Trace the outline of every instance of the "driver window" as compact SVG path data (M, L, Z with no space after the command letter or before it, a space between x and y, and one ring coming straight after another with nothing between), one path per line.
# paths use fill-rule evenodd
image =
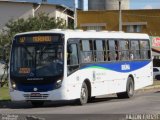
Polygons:
M69 46L68 44L67 54L68 52L67 59L68 71L68 75L69 74L73 72L77 69L79 68L79 66L78 53L77 44L70 44Z

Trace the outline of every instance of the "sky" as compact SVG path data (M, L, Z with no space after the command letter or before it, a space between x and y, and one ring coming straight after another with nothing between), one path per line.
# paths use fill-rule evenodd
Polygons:
M131 9L160 9L160 0L129 0L131 1L130 6Z
M130 0L130 9L160 9L160 0ZM63 3L68 6L73 7L74 3L73 1L75 0L48 0L49 3L62 4ZM29 1L32 2L30 1L36 2L40 2L43 0L16 0L19 1ZM102 0L98 0L100 1Z

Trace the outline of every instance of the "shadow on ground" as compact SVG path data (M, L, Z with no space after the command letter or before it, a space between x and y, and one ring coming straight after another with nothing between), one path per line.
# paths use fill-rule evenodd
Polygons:
M33 108L33 107L30 102L24 102L26 101L20 102L15 102L8 100L0 100L0 108L7 109L7 108L12 109L28 109ZM80 106L74 101L57 101L51 102L47 101L42 107L42 108L57 107L72 106ZM117 101L118 98L116 97L103 97L101 98L96 98L89 102L88 104L100 103L110 101Z
M154 92L156 93L160 93L160 89L159 91Z

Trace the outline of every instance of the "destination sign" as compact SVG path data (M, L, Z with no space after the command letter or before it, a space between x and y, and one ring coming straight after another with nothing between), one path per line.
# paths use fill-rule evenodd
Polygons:
M57 42L61 42L60 35L52 35L54 36L48 35L38 35L30 36L32 35L28 36L18 36L16 39L17 43L21 44L28 43L46 43Z

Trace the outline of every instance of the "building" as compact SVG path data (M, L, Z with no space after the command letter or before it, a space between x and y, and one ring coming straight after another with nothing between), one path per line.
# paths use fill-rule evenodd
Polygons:
M119 8L119 1L117 0L88 0L88 10L118 10ZM122 0L121 2L121 6L123 10L129 9L130 0Z
M135 32L146 33L150 35L151 36L160 36L160 27L157 26L160 26L160 9L148 9L146 10L123 10L122 13L122 25L123 31L128 32ZM78 27L83 29L86 30L92 30L90 29L98 30L119 31L119 11L117 10L108 10L106 11L78 11Z
M12 19L15 20L20 18L24 18L25 19L31 16L33 17L42 12L45 13L49 14L49 16L57 18L61 18L65 20L67 25L69 25L67 24L74 21L73 14L74 16L74 14L73 10L63 5L53 4L42 3L24 2L10 1L6 0L4 1L0 1L0 29L4 28L5 24L10 20Z
M160 60L159 62L160 56L160 36L150 36L150 40L152 41L152 52L154 60L154 63L157 64L153 66L159 66L160 68ZM157 63L157 61L158 61L158 62Z
M88 0L78 0L78 9L84 10L88 10Z
M160 59L160 26L160 9L148 9L144 10L123 10L122 13L122 30L126 32L129 32L146 33L150 35L148 36L152 36L151 39L153 43L152 46L153 53L153 57L157 59L157 58ZM119 29L119 11L117 10L108 10L106 11L78 11L78 28L80 28L84 30L95 30L99 31L103 30L112 31L118 31Z

